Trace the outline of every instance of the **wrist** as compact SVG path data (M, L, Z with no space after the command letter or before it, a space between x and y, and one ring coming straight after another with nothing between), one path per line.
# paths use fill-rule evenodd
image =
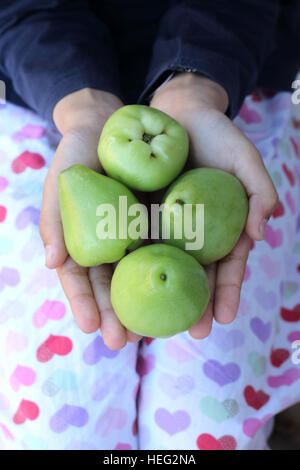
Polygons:
M185 72L180 72L155 92L150 106L157 107L171 116L175 119L181 118L183 113L191 113L197 110L214 110L225 113L228 107L229 101L227 93L222 86L205 76L197 73Z
M95 128L99 133L99 127L103 126L105 122L111 114L123 105L118 97L110 93L99 90L89 88L85 88L72 93L71 93L60 100L55 106L53 112L53 120L59 132L63 135L71 131L84 127Z

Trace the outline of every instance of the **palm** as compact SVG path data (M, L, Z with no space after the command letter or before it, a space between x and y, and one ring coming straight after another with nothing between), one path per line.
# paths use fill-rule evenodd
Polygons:
M198 114L197 120L193 121L193 125L187 128L191 138L191 167L210 167L219 168L239 176L239 171L236 167L239 160L239 152L244 153L249 151L249 142L224 114L206 111ZM241 287L250 246L249 236L244 232L232 252L221 261L205 267L209 279L211 290L211 298L205 314L196 325L190 329L190 334L197 338L204 338L209 334L213 318L222 323L230 323L235 317L238 309Z
M256 179L265 180L266 176L263 164L257 151L253 145L231 121L222 113L218 111L205 109L199 109L194 114L185 116L183 112L180 121L187 131L190 137L190 154L187 168L202 167L209 167L218 168L231 173L238 177L244 184L250 197L250 210L246 227L235 247L224 259L205 267L210 284L211 292L211 298L205 313L198 323L189 330L190 334L196 338L204 338L209 334L213 318L220 323L230 323L235 317L238 310L241 287L250 247L250 236L259 239L255 226L260 215L257 197L249 175L249 166L248 162L252 160L253 170L256 174ZM162 193L150 196L150 202L158 202ZM165 111L157 100L154 105ZM258 209L257 213L252 209Z

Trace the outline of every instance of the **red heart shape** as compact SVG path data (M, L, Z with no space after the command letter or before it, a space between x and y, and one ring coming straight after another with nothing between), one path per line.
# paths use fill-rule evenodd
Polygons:
M261 91L265 98L271 99L272 98L276 95L277 92L276 91L264 88L262 88Z
M41 362L46 362L50 360L53 356L55 354L62 356L69 354L72 349L72 341L68 337L62 336L58 336L50 335L46 341L40 345L37 351L37 359Z
M290 140L293 147L295 153L297 157L300 155L299 149L298 145L293 137L290 137Z
M270 359L271 364L275 367L279 367L278 368L289 358L290 354L290 353L287 349L279 348L277 349L273 349L271 350Z
M155 365L155 356L151 354L147 355L149 356L141 356L143 355L138 356L136 366L136 370L139 376L142 377L152 371Z
M26 168L26 167L30 167L32 169L38 169L42 168L45 164L46 163L44 158L39 153L35 153L27 151L24 151L24 152L14 159L12 163L12 170L13 172L18 174L23 172Z
M290 185L293 186L295 185L295 180L294 175L290 169L289 171L289 169L285 163L283 165L282 163L282 168L289 181Z
M257 102L258 102L262 101L262 98L261 98L257 89L255 89L252 94L251 97L252 101Z
M23 399L20 404L13 418L13 420L15 424L20 424L25 423L26 419L33 420L37 419L37 418L39 414L39 408L34 402L28 401Z
M298 120L294 117L293 116L292 121L293 127L296 129L300 129L300 120Z
M239 118L243 120L246 124L256 124L261 122L262 120L261 115L254 109L249 108L247 102L248 101L244 101L242 106L239 112Z
M255 389L251 386L249 385L245 387L244 392L244 396L247 404L253 408L257 410L258 410L264 406L269 400L270 396L267 394L262 390L255 391Z
M237 445L237 443L233 436L229 435L225 435L219 438L219 442L224 450L235 450Z
M284 215L285 211L284 207L281 201L279 201L274 211L273 212L272 216L275 218L280 217Z
M300 304L297 304L293 309L281 308L281 315L282 319L288 322L296 322L300 320Z
M237 443L233 436L229 435L225 435L217 439L213 436L209 434L205 433L200 435L199 435L197 439L197 446L199 450L235 450L237 445Z

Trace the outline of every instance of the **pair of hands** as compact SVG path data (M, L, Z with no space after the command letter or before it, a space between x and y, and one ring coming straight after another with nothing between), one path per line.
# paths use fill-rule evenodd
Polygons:
M250 239L263 240L267 221L276 206L278 199L276 191L257 150L247 138L224 114L228 106L228 98L224 89L209 79L192 73L183 73L176 76L154 94L151 105L167 113L184 126L190 136L190 161L192 167L209 167L220 168L233 174L242 182L249 196L249 213L245 230L231 253L221 260L206 267L211 289L211 298L207 310L199 322L189 330L191 336L199 340L209 335L213 319L222 324L233 322L238 309L241 287L250 246ZM58 195L58 174L64 169L77 162L100 172L101 168L97 154L97 146L101 130L109 116L117 109L123 105L119 99L110 93L89 89L84 89L66 96L54 107L53 118L58 129L63 136L56 151L45 182L40 223L40 231L46 250L46 263L47 267L56 269L78 326L85 332L90 333L100 328L104 342L110 349L121 349L128 342L137 342L141 337L123 327L114 313L110 300L110 285L113 269L111 265L105 264L97 267L85 268L78 265L69 257L64 242ZM148 193L148 203L154 201L155 195Z

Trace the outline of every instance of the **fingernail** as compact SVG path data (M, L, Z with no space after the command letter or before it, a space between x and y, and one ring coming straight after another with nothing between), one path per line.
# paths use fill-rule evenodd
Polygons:
M259 229L262 239L264 239L265 235L266 227L268 221L267 219L263 219L260 224L260 228Z
M45 250L45 264L50 267L53 261L53 256L54 254L52 246L48 245L46 245Z

